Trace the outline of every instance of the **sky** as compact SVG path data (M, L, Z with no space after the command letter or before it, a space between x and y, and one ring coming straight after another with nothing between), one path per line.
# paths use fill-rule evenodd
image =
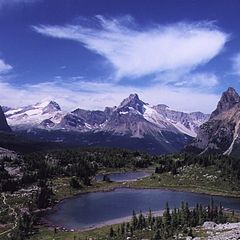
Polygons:
M174 109L188 112L199 111L210 113L216 106L222 92L231 86L240 92L239 82L240 78L240 0L152 0L146 1L130 0L0 0L0 105L15 107L32 104L45 100L53 100L59 103L64 110L69 111L77 108L92 109L104 109L104 107L117 105L131 93L137 93L142 100L152 105L163 103Z

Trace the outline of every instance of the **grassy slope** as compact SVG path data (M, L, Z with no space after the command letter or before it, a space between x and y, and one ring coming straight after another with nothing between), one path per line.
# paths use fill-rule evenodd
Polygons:
M216 170L213 166L211 167L205 168L197 166L188 166L179 170L179 174L175 175L170 174L172 173L155 174L150 177L141 180L136 182L133 182L129 185L132 187L164 188L190 191L204 193L215 195L231 196L240 197L240 187L239 183L233 181L233 180L222 177L220 172Z

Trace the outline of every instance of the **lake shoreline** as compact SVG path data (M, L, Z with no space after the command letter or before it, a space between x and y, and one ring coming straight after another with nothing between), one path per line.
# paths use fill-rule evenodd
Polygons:
M52 222L46 219L42 222L42 225L46 226L44 227L55 228L65 231L65 230L69 231L80 232L85 232L101 228L103 227L110 226L123 223L124 222L130 222L132 218L132 215L127 215L129 216L114 219L102 222L102 223L97 224L93 224L93 225L89 227L75 228L77 229L64 227L62 224L52 224ZM152 216L156 216L155 217L164 215L163 214L164 210L161 210L157 211L152 211ZM142 213L145 217L149 215L147 214L150 212L142 212ZM138 212L137 215L139 215Z
M125 181L121 186L116 186L100 190L88 191L76 194L72 196L65 198L61 200L49 210L45 212L45 217L42 218L41 224L46 227L54 228L58 228L64 231L71 231L82 232L89 231L107 226L115 225L116 224L120 224L123 222L128 222L130 221L132 216L128 216L120 218L118 218L106 221L103 222L98 224L93 224L92 226L88 227L78 228L74 229L65 227L61 224L54 224L49 220L46 218L46 214L53 213L60 209L60 206L64 203L70 199L77 198L81 196L82 195L93 193L108 192L114 191L118 189L122 189L143 190L160 190L174 192L182 192L193 193L197 194L214 196L219 197L219 196L233 198L232 196L214 195L209 194L205 192L188 191L185 189L174 189L170 188L154 187L135 187L127 186ZM159 211L154 211L151 213L156 214L154 213L160 214L155 216L161 216L159 215L163 213L163 210L157 210ZM147 212L143 212L144 215ZM230 209L227 210L230 211Z
M114 191L118 189L123 189L144 190L142 189L151 190L159 190L175 192L179 192L194 193L198 194L214 196L218 197L219 196L233 198L239 198L240 200L240 195L214 191L207 189L205 190L201 188L194 188L194 186L190 187L163 186L147 186L141 185L141 180L150 176L147 176L142 178L128 181L120 182L111 182L116 185L107 185L101 186L97 189L91 186L81 192L75 193L69 196L65 197L61 199L57 202L48 210L44 214L41 220L40 224L47 227L57 227L66 229L66 227L61 226L61 223L58 227L56 224L52 224L46 217L47 215L55 212L59 210L60 206L70 199L74 199L86 194L94 193L109 192ZM92 230L106 226L115 225L113 224L118 224L124 221L129 221L129 215L127 217L116 219L111 220L88 227L74 230L77 231L82 231L80 232ZM134 171L127 171L119 172L113 171L115 172L103 172L99 174L125 173L130 173ZM142 170L135 170L138 172L142 172ZM139 182L139 185L135 184ZM146 172L150 173L149 171Z

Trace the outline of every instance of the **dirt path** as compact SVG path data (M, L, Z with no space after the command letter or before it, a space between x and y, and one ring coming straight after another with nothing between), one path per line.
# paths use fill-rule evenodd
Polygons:
M14 216L15 219L14 224L12 228L1 233L0 232L0 236L7 234L8 234L12 231L17 227L17 221L18 219L17 214L14 208L12 208L8 203L7 205L6 199L7 201L5 194L3 193L2 192L3 204L7 206Z

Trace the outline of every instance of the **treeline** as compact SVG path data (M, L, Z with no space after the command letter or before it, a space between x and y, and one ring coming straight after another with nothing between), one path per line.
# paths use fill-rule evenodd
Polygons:
M182 153L184 154L164 155L157 157L155 157L153 161L159 164L155 171L156 173L171 172L173 173L171 174L177 174L178 172L178 168L191 165L193 164L197 164L203 167L214 166L216 167L216 170L220 170L222 174L223 177L228 177L237 181L240 181L240 163L239 159L230 156L220 155L221 154L215 155L198 155L186 153Z
M13 161L10 158L6 157L0 160L0 192L4 192L9 191L13 192L17 190L18 190L19 184L19 179L16 179L11 176L5 168L5 162Z
M174 175L178 173L179 168L193 164L197 164L204 167L215 166L216 170L220 170L223 178L227 178L236 181L240 181L240 161L237 159L232 157L220 155L196 155L187 153L167 155L153 156L135 151L131 151L122 149L100 148L83 148L85 149L69 150L62 150L47 152L40 152L23 155L15 165L19 164L23 175L20 179L12 178L5 169L5 162L10 161L7 158L2 160L0 164L0 191L9 191L13 192L22 187L36 183L40 180L48 180L57 177L65 177L76 176L70 183L74 186L78 185L77 180L81 186L81 184L86 185L91 185L91 180L98 170L103 169L136 168L144 168L156 163L157 165L155 172L158 173L170 172Z
M162 216L153 216L151 209L146 217L141 212L137 216L134 210L133 213L131 222L121 224L115 229L111 226L109 234L110 239L126 239L126 237L131 237L135 235L140 231L147 231L151 232L152 238L153 240L168 239L172 239L174 235L177 238L180 232L189 236L193 236L192 228L201 225L206 221L213 221L217 223L225 223L227 220L227 215L223 211L222 205L216 206L212 200L210 204L206 207L205 207L198 203L194 208L189 208L188 203L182 203L180 208L175 208L171 211L167 202L164 212Z
M152 164L152 157L146 154L142 154L138 152L133 152L126 150L117 149L99 148L86 148L88 149L70 150L65 150L46 153L41 154L37 153L33 154L25 155L23 159L25 169L23 179L23 183L31 183L31 181L35 181L38 179L44 179L51 178L55 176L76 176L83 184L88 185L90 184L91 177L93 177L99 169L108 168L125 168L123 167L142 168L147 167Z
M62 150L46 152L39 152L22 155L18 163L23 175L20 179L12 178L5 169L5 164L8 161L3 159L0 166L0 191L15 191L20 188L43 180L46 181L56 177L68 177L75 176L75 180L72 180L71 184L75 185L77 179L81 185L91 185L91 180L96 174L99 169L140 168L144 168L150 166L153 160L152 156L135 151L131 151L122 149L98 148L83 148L85 149L69 150Z

